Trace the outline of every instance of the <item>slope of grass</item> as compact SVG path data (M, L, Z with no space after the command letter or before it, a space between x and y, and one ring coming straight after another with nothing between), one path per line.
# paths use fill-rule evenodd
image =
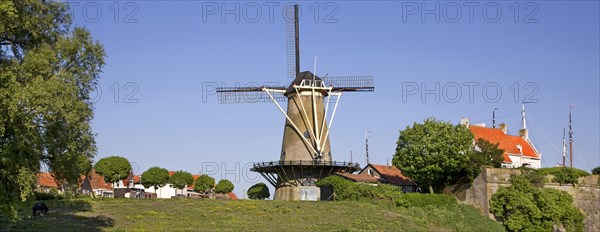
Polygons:
M146 200L114 199L97 200L80 199L76 200L47 201L51 210L50 215L8 224L0 225L0 230L19 231L180 231L212 231L216 230L235 231L247 230L276 231L435 231L503 231L503 226L479 214L477 209L464 205L455 205L447 207L416 207L404 208L382 203L358 202L345 201L339 202L297 202L240 200L236 201L197 199Z

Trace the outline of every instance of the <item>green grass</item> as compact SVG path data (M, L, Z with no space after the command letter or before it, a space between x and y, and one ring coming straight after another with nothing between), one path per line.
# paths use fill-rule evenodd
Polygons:
M48 201L51 215L30 219L24 219L16 223L0 224L0 230L19 231L180 231L243 231L359 231L503 231L502 225L480 215L477 209L464 205L455 205L443 207L426 206L405 208L382 203L344 201L338 202L295 202L244 200L233 201L223 200L192 199L150 200L111 199L75 199L77 200Z

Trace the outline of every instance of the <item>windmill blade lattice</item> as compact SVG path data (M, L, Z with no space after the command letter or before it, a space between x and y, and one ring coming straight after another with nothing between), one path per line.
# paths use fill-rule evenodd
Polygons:
M352 91L361 92L374 91L375 87L374 86L373 76L340 76L328 77L324 79L325 85L329 87L329 86L333 87L332 91Z
M296 14L297 6L292 7L287 7L286 10L285 26L286 38L286 49L288 73L288 78L295 79L299 72L299 37L298 33L299 33Z
M264 90L263 92L263 87L218 87L217 90L217 95L219 104L226 104L249 103L257 103L272 102L271 97ZM271 91L273 90L282 90L286 87L268 87L267 89L276 101L280 102L284 102L288 99L279 91Z

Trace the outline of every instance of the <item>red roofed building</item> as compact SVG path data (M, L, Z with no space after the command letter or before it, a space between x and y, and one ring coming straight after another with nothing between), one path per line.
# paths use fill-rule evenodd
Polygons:
M60 192L61 191L53 176L49 173L44 172L42 173L38 173L37 176L37 182L36 186L37 191L42 192L49 192L51 188L52 189L56 189Z
M83 194L90 194L93 192L95 196L110 197L114 196L112 184L105 182L103 176L97 173L93 168L89 175L82 177L83 180L80 187L79 192Z
M498 148L504 150L504 160L502 166L509 168L516 168L524 166L535 168L541 168L541 154L535 147L528 138L527 134L527 130L521 130L519 136L507 134L506 124L500 124L500 128L489 128L484 125L468 125L468 120L464 120L461 123L467 126L474 136L475 140L482 138L494 144L498 143Z
M414 192L416 189L416 184L409 178L402 174L402 173L397 167L389 165L367 164L367 166L361 170L358 174L342 173L337 173L335 174L344 178L355 182L359 182L373 184L377 184L381 183L385 184L389 184L401 187L403 192Z

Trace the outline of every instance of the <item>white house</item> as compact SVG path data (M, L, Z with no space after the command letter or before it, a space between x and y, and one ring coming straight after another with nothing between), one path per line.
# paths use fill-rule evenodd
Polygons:
M524 166L532 168L541 168L541 159L542 155L528 138L528 133L526 129L519 130L520 135L511 135L507 134L507 128L506 124L499 124L500 128L489 128L484 125L469 125L468 120L464 119L460 122L467 126L474 136L475 140L481 138L495 144L498 143L498 148L503 149L504 151L504 159L502 167L509 168L515 168Z

